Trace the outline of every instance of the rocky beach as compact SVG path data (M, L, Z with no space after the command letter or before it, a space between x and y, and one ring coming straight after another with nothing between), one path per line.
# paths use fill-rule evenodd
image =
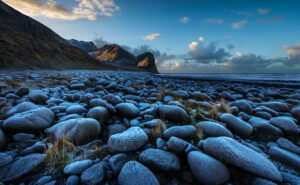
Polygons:
M224 184L228 185L243 184L267 185L282 184L300 185L300 87L278 83L256 83L220 80L179 79L156 75L150 73L95 71L22 71L6 72L2 71L0 75L0 184L24 184L37 185L64 184L73 185L78 184L133 185L137 184L152 185L160 184L164 185Z

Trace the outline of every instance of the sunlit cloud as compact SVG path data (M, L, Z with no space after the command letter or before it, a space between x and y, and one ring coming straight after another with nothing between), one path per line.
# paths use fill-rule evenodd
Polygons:
M238 57L242 57L242 53L241 53L237 51L236 50L236 54Z
M57 3L60 1L50 0L44 0L46 1L38 0L2 0L6 3L21 12L29 16L42 16L50 18L68 20L86 19L92 21L98 20L101 16L105 17L109 17L114 16L114 13L120 9L114 2L114 0L74 0L74 2L77 5L71 9L67 9Z
M243 28L246 23L247 25L247 20L242 20L242 21L234 23L231 24L233 25L231 25L233 29L239 29Z
M162 36L162 34L158 33L153 33L155 34L145 35L147 36L142 36L142 39L145 40L153 40L157 38Z
M257 12L258 14L265 15L269 13L270 11L270 9L265 8L267 9L259 8L258 7Z
M300 41L298 44L294 45L287 46L283 46L282 49L285 50L287 55L288 55L288 59L287 63L289 64L296 65L300 65Z
M205 22L212 23L220 24L224 22L224 20L222 19L209 18L205 20L207 21Z
M205 41L204 40L204 37L201 37L201 36L197 39L201 42Z
M186 16L184 18L183 16L180 20L181 23L186 24L190 22L190 18Z

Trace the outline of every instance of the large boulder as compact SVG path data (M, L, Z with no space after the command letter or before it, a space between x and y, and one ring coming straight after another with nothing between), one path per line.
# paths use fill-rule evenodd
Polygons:
M260 104L263 106L265 106L270 108L276 111L281 112L288 112L289 110L289 108L287 104L282 102L272 101L268 102L264 102Z
M24 157L21 157L19 158L15 161L14 162L0 168L0 181L4 182L4 183L13 181L25 176L36 169L38 169L42 164L46 158L46 155L44 154L32 154Z
M134 104L130 103L119 103L121 104L117 104L116 107L117 115L122 117L133 118L138 116L139 112L139 110Z
M236 106L240 109L239 110L244 112L248 114L252 114L253 112L251 104L248 104L250 103L246 100L237 100L233 102L229 105L234 106Z
M273 147L269 148L268 153L270 157L281 162L282 163L291 167L298 171L300 171L300 156L296 154L280 148L275 146L271 146Z
M251 125L244 121L231 114L225 113L220 116L220 120L225 123L232 132L240 136L245 138L249 137L252 133L253 127Z
M39 90L31 90L28 95L28 98L33 102L37 104L45 104L46 100L47 102L48 97L43 91Z
M194 126L190 125L185 125L183 126L173 126L167 129L163 132L163 137L167 139L168 139L173 136L176 137L184 139L185 138L191 138L194 134L196 130L196 128Z
M109 137L108 143L107 144L110 149L123 152L133 151L145 145L148 140L148 137L146 133L139 127L132 127L121 133L115 134Z
M284 116L279 116L281 117L275 117L270 119L270 123L275 126L281 129L286 134L298 134L299 132L299 130L296 123L291 119L288 118Z
M191 170L191 171L197 180L202 184L213 185L222 184L229 180L230 175L229 171L226 166L217 160L210 156L198 151L193 151L189 153L187 157L189 166Z
M222 136L233 137L232 133L226 128L220 124L210 121L201 121L195 125L196 127L202 130L206 137L215 137Z
M10 116L14 114L23 112L31 110L38 108L38 106L31 102L23 102L19 104L10 109L6 114L8 116Z
M46 128L50 127L54 120L55 116L53 112L50 109L42 107L44 108L39 108L31 110L16 114L10 117L6 120L4 121L3 126L4 129L10 132L15 132L13 133L20 132L38 132L43 130Z
M107 108L100 106L96 107L95 107L89 110L89 112L87 114L87 118L91 118L95 119L101 124L105 124L108 120L110 117L110 115L107 109Z
M287 139L285 138L279 138L276 142L279 146L279 147L294 153L300 155L300 147L296 145Z
M86 170L82 172L81 177L81 182L88 185L95 185L99 184L104 180L105 174L104 163L102 162L95 164L88 168Z
M166 151L158 149L153 148L149 148L140 153L139 157L139 161L140 161L151 169L156 169L161 170L166 172L179 171L180 169L180 159L173 153Z
M210 155L215 157L225 162L237 167L254 174L274 181L282 181L282 177L280 173L276 167L266 157L261 154L229 137L218 137L214 138L209 138L204 141L203 146L204 151Z
M99 135L101 131L101 126L97 120L90 118L80 118L76 119L71 119L66 121L60 122L54 125L47 130L48 135L53 139L56 140L62 139L63 137L67 137L69 141L79 145L85 144L92 140L97 138Z
M161 105L157 107L158 116L162 119L166 119L175 122L179 123L186 122L189 120L189 117L185 110L177 106L171 105Z
M118 184L121 185L158 185L160 184L155 175L146 167L140 163L136 161L128 161L123 167L118 177Z
M80 174L85 170L90 167L93 163L91 160L81 160L83 161L78 161L71 163L64 167L63 173L67 175L78 175Z
M282 131L278 128L269 123L269 121L261 118L256 117L252 117L249 121L249 123L253 126L254 130L253 131L253 135L254 135L261 138L265 140L269 140L276 139L282 136L283 135Z

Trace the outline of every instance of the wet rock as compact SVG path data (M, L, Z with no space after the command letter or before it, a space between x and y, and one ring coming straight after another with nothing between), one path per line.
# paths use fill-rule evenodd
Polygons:
M107 108L100 106L96 107L95 107L89 110L89 112L87 114L87 118L93 118L97 120L100 124L107 124L105 123L109 120L110 116L109 112L108 112Z
M70 175L72 176L69 176L66 182L66 185L78 185L80 180L80 178L79 177L75 175Z
M261 118L256 117L252 117L249 121L249 122L253 127L254 128L253 135L257 136L263 139L268 140L276 139L282 136L283 135L282 131L278 128L270 124L268 120L265 120Z
M38 108L38 106L31 102L23 102L19 104L12 108L6 113L8 117L9 116L14 115L14 114L19 113L20 113L31 110Z
M288 112L289 110L288 105L286 103L274 101L270 101L272 102L264 102L260 104L263 106L265 106L270 108L276 111L281 112Z
M44 108L39 108L20 113L16 114L15 115L10 117L6 120L4 121L3 126L4 129L10 132L15 132L13 133L20 132L37 132L41 131L50 126L54 120L55 116L53 112L47 108L42 107Z
M0 156L0 169L3 165L4 166L12 162L13 160L13 158L9 155L5 153L2 153L1 151Z
M109 138L111 135L112 135L120 133L126 130L128 128L122 124L111 124L113 125L108 125L107 128L108 134L107 134Z
M281 173L283 177L283 182L284 184L295 185L300 185L300 177L284 172L281 172Z
M44 154L33 154L23 157L20 158L15 161L7 166L0 168L0 181L4 182L4 183L13 181L18 179L26 175L32 171L38 168L44 161L46 157L46 155Z
M240 109L239 110L244 112L248 114L252 114L253 112L251 104L249 104L247 100L237 100L231 103L230 104L230 105L235 106L236 106Z
M149 169L138 162L136 161L128 161L123 167L118 177L118 184L121 185L131 185L135 184L152 185L158 185L160 184L156 177Z
M54 139L55 140L61 139L65 136L71 141L76 144L80 145L85 144L94 139L98 137L101 131L101 126L97 120L90 118L79 118L77 119L71 119L66 121L60 122L54 125L47 130L48 135Z
M183 139L186 138L191 138L195 132L196 130L196 128L194 126L190 125L186 125L182 126L173 126L167 129L163 132L163 137L167 139L168 139L173 136Z
M228 181L230 176L230 175L229 171L226 166L217 160L210 156L198 151L193 151L188 154L187 158L188 160L188 164L194 176L198 181L199 183L204 184L211 185L222 184Z
M171 105L161 105L157 108L158 114L158 116L163 119L166 119L175 122L179 123L183 122L187 122L189 119L189 117L185 110L177 106Z
M222 136L233 137L232 133L226 128L223 126L217 123L209 121L204 121L197 123L195 126L198 128L202 129L202 130L206 137L215 137Z
M81 174L84 170L90 167L93 163L91 160L83 160L81 161L77 161L67 165L67 166L64 167L63 173L67 175L77 175Z
M133 151L145 145L148 140L148 136L147 135L141 128L137 127L132 127L121 133L110 136L108 142L108 147L114 150L124 152Z
M220 120L225 123L232 132L242 137L246 137L245 138L249 137L252 133L253 127L249 124L231 114L226 114L228 113L221 115Z
M105 96L104 95L103 100L105 100L113 105L116 105L120 103L123 103L123 100L118 96L111 94L109 94Z
M217 137L215 138L209 138L205 140L203 146L205 153L206 153L234 166L238 167L244 170L264 178L276 181L282 181L282 178L278 170L267 158L253 150L238 142L231 138L227 137Z
M34 153L44 153L46 149L46 144L42 142L38 142L36 143L32 146L27 148L21 152L21 155L26 156L24 155L28 155Z
M121 104L117 104L116 107L117 115L122 117L133 118L138 116L139 112L139 110L134 104L130 103L119 103Z
M38 180L37 185L44 185L48 183L52 178L51 176L44 176L42 177Z
M167 145L167 147L170 151L175 153L179 155L181 155L189 153L190 151L194 151L199 149L186 141L176 137L172 137L168 140Z
M119 153L121 154L117 154L109 158L109 162L108 160L110 167L111 167L114 174L114 175L118 175L125 163L129 161L131 159L124 153Z
M15 94L19 96L23 96L28 94L30 90L29 89L28 87L21 87L18 89L17 90Z
M156 169L161 170L167 172L175 171L179 171L181 166L180 159L173 153L166 151L158 149L153 148L149 148L140 153L139 158L138 156L139 160L140 161L151 169Z
M88 185L95 185L99 184L104 180L105 174L104 163L102 162L95 164L83 171L81 175L81 182Z

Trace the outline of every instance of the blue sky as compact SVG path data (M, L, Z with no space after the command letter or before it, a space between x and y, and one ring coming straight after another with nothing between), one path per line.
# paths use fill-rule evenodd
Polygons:
M262 1L254 0L167 0L69 0L3 0L8 4L48 26L64 38L92 41L100 38L103 42L116 43L123 46L135 54L146 49L155 52L158 67L160 72L238 72L242 73L255 72L278 72L291 73L300 72L300 10L300 0L266 0Z

